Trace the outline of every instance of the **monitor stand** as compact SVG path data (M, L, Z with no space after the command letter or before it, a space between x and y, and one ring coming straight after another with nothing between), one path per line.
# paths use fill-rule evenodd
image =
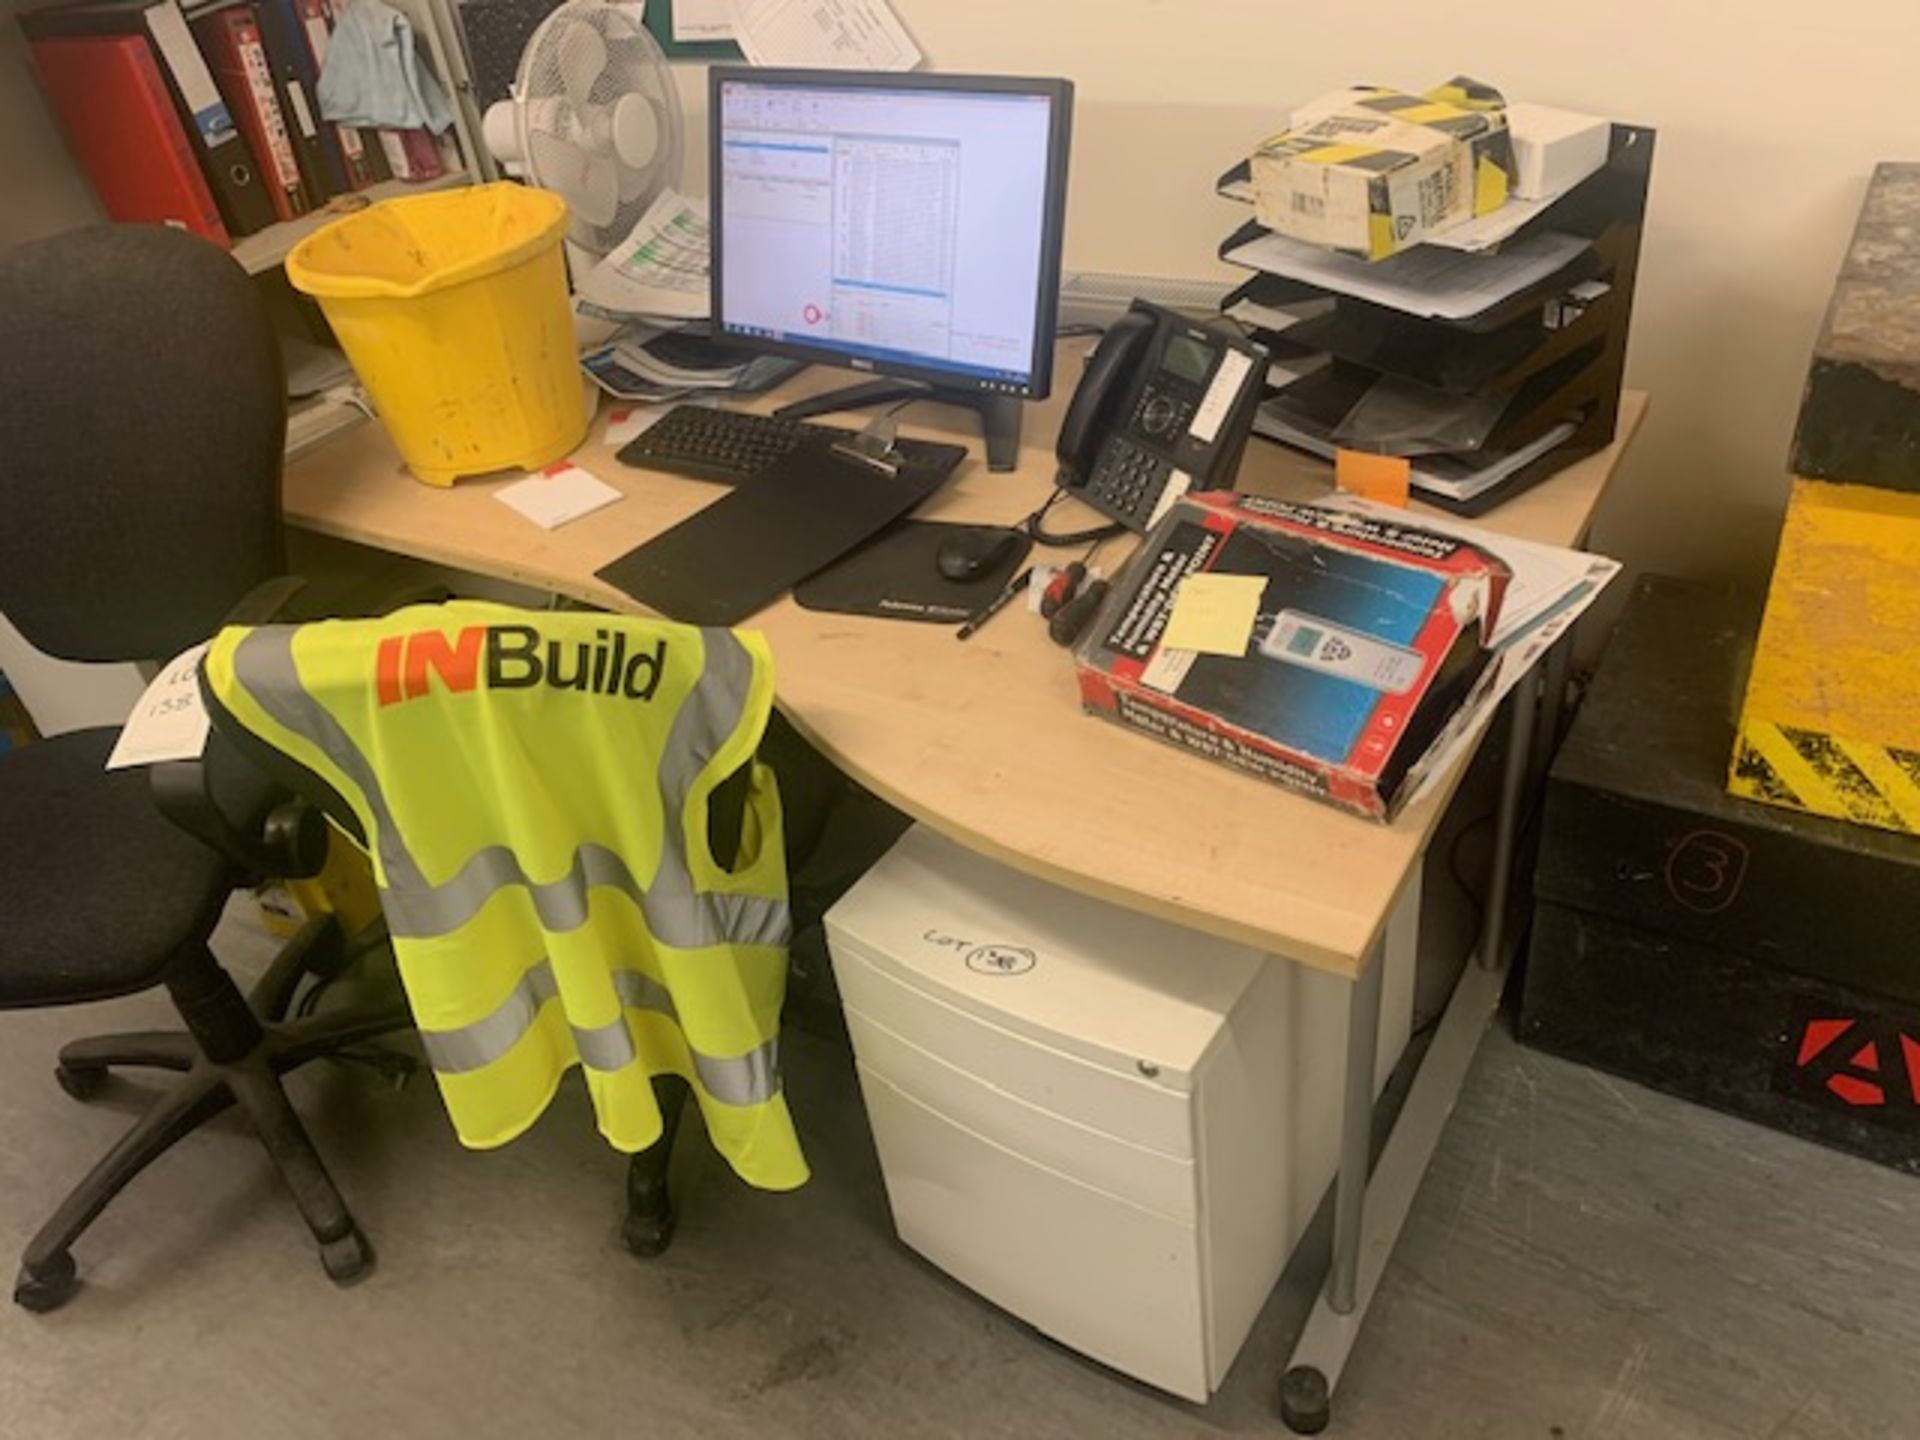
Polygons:
M777 418L800 419L849 411L897 400L918 399L974 409L979 414L986 444L988 470L1002 473L1016 468L1021 431L1023 401L1015 396L957 388L948 388L906 379L874 379L785 404L774 412Z

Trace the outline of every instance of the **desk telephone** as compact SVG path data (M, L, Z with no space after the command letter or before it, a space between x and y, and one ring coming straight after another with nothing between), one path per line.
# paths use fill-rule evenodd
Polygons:
M1138 298L1107 331L1092 354L1062 426L1057 447L1065 490L1129 529L1144 532L1165 508L1187 491L1230 487L1237 473L1266 374L1266 352L1226 324L1202 324Z

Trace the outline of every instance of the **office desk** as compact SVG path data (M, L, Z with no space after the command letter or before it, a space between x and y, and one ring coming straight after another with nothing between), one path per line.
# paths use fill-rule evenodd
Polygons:
M1304 1339L1303 1360L1335 1380L1398 1227L1383 1155L1362 1232L1374 1034L1380 999L1378 952L1393 904L1421 857L1465 764L1388 826L1366 822L1081 714L1071 660L1022 606L1010 607L964 644L945 626L807 612L785 598L748 623L767 633L776 659L778 703L795 727L848 774L907 814L968 846L1060 884L1339 974L1355 982L1354 1038L1332 1286ZM492 498L507 477L433 490L408 476L379 425L364 425L302 456L286 470L284 504L291 524L619 610L635 604L595 578L593 571L709 503L720 488L622 466L600 441L601 418L574 459L627 496L621 503L553 532L541 530ZM1012 524L1039 505L1053 485L1052 442L1087 344L1062 343L1052 402L1028 407L1019 467L1012 473L988 473L972 415L927 404L903 412L903 432L965 442L971 457L920 515L943 520ZM1581 542L1621 455L1644 415L1645 395L1624 397L1617 441L1504 506L1481 523L1514 536L1565 546ZM1460 1076L1499 991L1489 968L1460 987L1461 1024L1443 1022L1395 1137L1411 1132L1453 1030ZM1329 467L1258 439L1250 442L1240 488L1300 500L1327 493ZM808 371L756 405L759 409L845 381L837 372ZM1077 504L1059 505L1050 523L1070 530L1098 520ZM1099 560L1110 571L1135 543L1130 537L1105 546ZM1428 1142L1403 1186L1400 1218L1424 1169ZM1434 1140L1459 1083L1457 1076L1430 1121ZM1513 704L1521 751L1533 708Z

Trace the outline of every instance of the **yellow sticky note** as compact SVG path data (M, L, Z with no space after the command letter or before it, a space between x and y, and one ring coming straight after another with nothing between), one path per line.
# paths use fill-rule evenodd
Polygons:
M1341 448L1336 451L1335 482L1338 489L1383 503L1403 507L1409 505L1411 461L1405 457L1387 456Z
M1161 641L1163 647L1217 655L1244 656L1250 641L1266 583L1265 576L1203 573L1186 577L1176 592L1173 609Z

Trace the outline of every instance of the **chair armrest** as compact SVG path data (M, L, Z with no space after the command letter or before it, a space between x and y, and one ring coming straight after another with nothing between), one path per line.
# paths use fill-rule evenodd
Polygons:
M324 866L328 847L326 820L319 810L297 799L276 805L266 816L257 835L235 824L212 796L203 760L164 762L150 767L150 783L156 806L167 819L220 854L254 879L277 878L299 879L315 877Z
M293 598L308 585L304 576L287 575L273 578L257 585L230 610L223 621L222 625L261 625L271 623L282 618Z
M167 819L255 878L308 878L319 873L326 859L328 840L324 815L305 802L290 799L272 807L255 835L224 811L214 796L205 753L200 758L158 763L148 768L154 803ZM308 585L304 576L279 576L255 586L227 613L222 625L266 625L282 618L290 602ZM208 747L221 743L217 730L209 734Z

